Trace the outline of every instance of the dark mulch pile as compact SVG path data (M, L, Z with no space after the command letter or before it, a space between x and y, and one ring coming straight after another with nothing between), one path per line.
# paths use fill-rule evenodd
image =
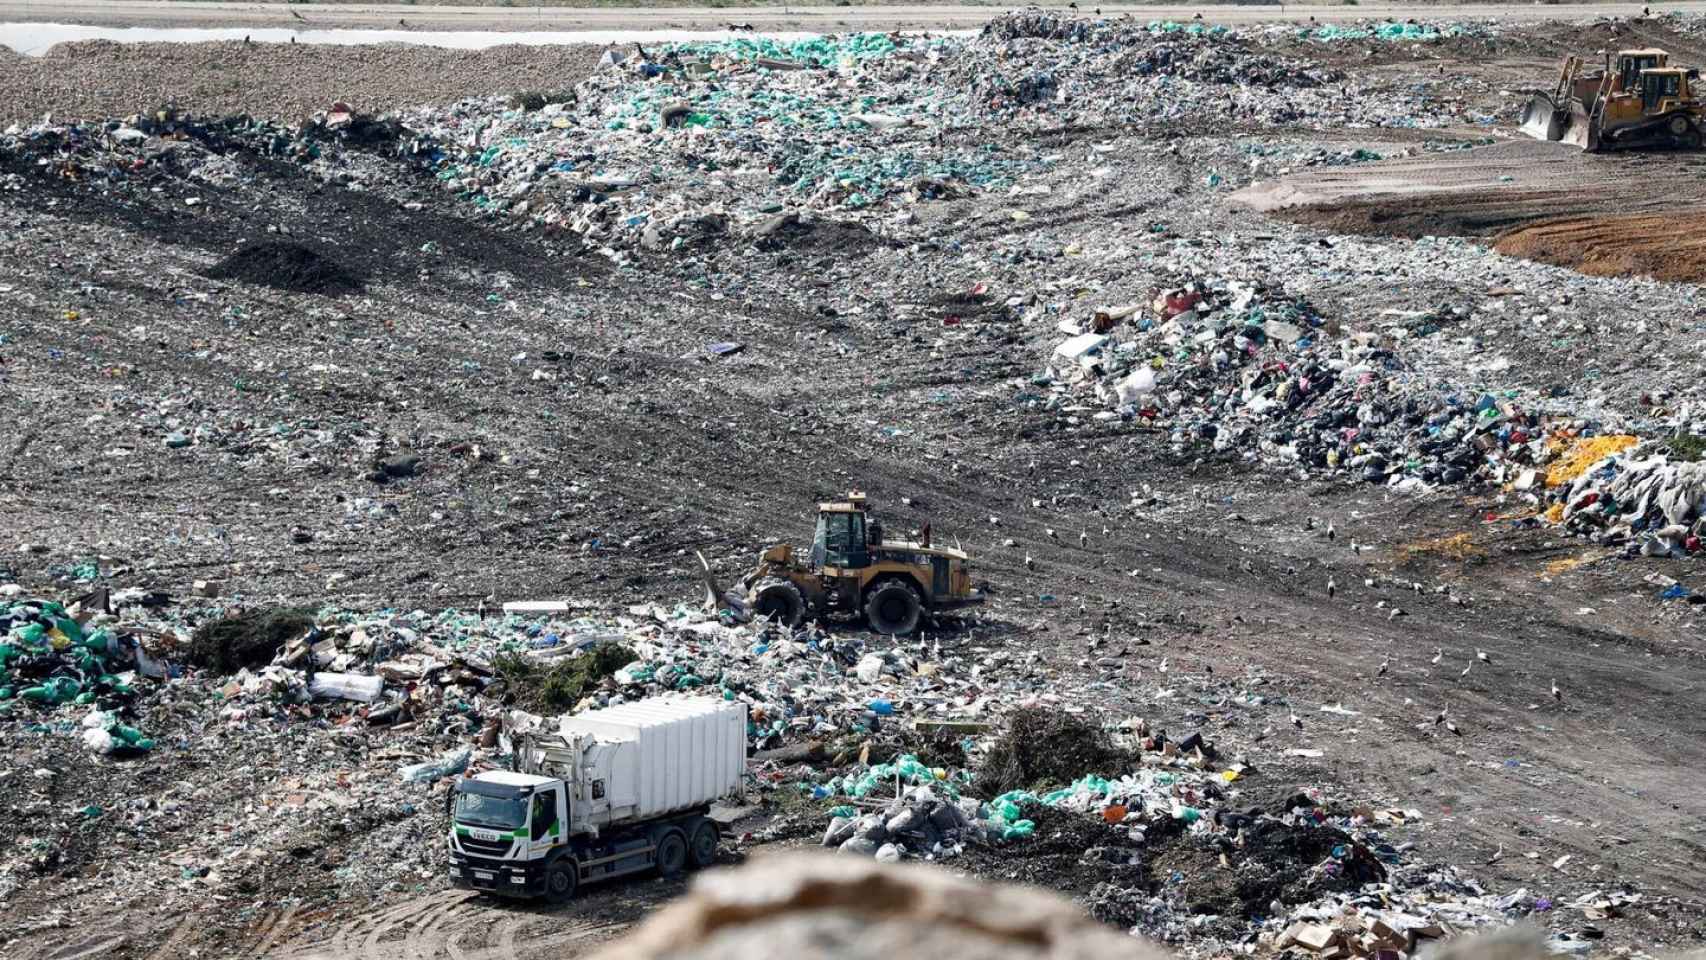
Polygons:
M308 246L288 241L264 241L245 244L207 272L212 279L235 280L292 292L337 295L357 292L363 287L361 278L336 260Z
M1016 711L981 765L971 789L975 796L993 797L1012 790L1066 785L1088 774L1112 777L1133 760L1128 754L1114 747L1108 735L1096 725L1064 712L1035 708Z
M240 669L265 665L273 659L284 644L308 632L315 625L311 614L306 610L287 608L270 608L250 611L206 623L195 631L186 659L190 664L210 669L220 674L234 673Z

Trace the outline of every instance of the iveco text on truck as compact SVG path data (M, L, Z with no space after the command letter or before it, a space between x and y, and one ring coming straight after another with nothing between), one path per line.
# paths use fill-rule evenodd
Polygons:
M714 862L719 840L718 827L707 816L711 802L739 789L745 772L747 715L745 704L711 699L652 699L563 718L556 736L526 739L517 747L518 772L493 771L462 779L455 786L449 846L449 878L454 886L513 896L544 896L560 901L572 898L581 884L655 868L665 876Z

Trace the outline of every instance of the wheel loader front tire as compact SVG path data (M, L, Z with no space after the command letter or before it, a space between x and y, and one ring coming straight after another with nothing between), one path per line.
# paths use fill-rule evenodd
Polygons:
M789 628L798 627L805 615L805 600L798 586L789 580L778 578L765 578L756 586L754 596L754 615L761 617L768 617Z
M910 634L916 630L922 614L922 603L917 591L911 584L900 580L885 580L876 585L867 595L864 608L871 629L879 634L897 636Z

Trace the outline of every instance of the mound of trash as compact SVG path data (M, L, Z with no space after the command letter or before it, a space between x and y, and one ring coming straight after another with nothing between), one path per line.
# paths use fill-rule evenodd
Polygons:
M1022 401L1044 410L1091 402L1106 406L1094 419L1132 422L1166 430L1178 452L1205 450L1249 460L1351 474L1366 482L1416 490L1429 485L1510 482L1548 462L1557 452L1548 439L1560 429L1582 427L1554 405L1530 404L1514 393L1479 392L1428 379L1410 368L1403 355L1404 342L1457 322L1451 313L1406 318L1387 328L1351 330L1320 315L1309 303L1263 284L1216 276L1176 277L1164 281L1151 302L1104 309L1085 323L1067 323L1044 372L1022 387Z
M28 599L0 603L0 717L15 716L33 707L33 712L52 712L61 706L88 708L81 721L82 737L91 749L103 754L148 752L154 742L123 720L135 716L138 677L165 678L166 666L148 655L131 632L115 628L113 619L92 596L87 605L80 601L67 606L56 601Z

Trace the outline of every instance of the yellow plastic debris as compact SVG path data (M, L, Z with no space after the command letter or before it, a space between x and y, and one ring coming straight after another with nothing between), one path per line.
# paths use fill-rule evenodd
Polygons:
M1235 770L1227 769L1220 776L1228 783L1234 782L1240 778L1240 773Z
M1557 524L1562 521L1565 508L1565 504L1561 503L1555 503L1544 512L1543 516L1546 521L1552 524Z
M1574 481L1601 459L1638 444L1638 438L1630 435L1606 435L1576 440L1555 460L1548 466L1545 481L1546 487L1557 487Z

